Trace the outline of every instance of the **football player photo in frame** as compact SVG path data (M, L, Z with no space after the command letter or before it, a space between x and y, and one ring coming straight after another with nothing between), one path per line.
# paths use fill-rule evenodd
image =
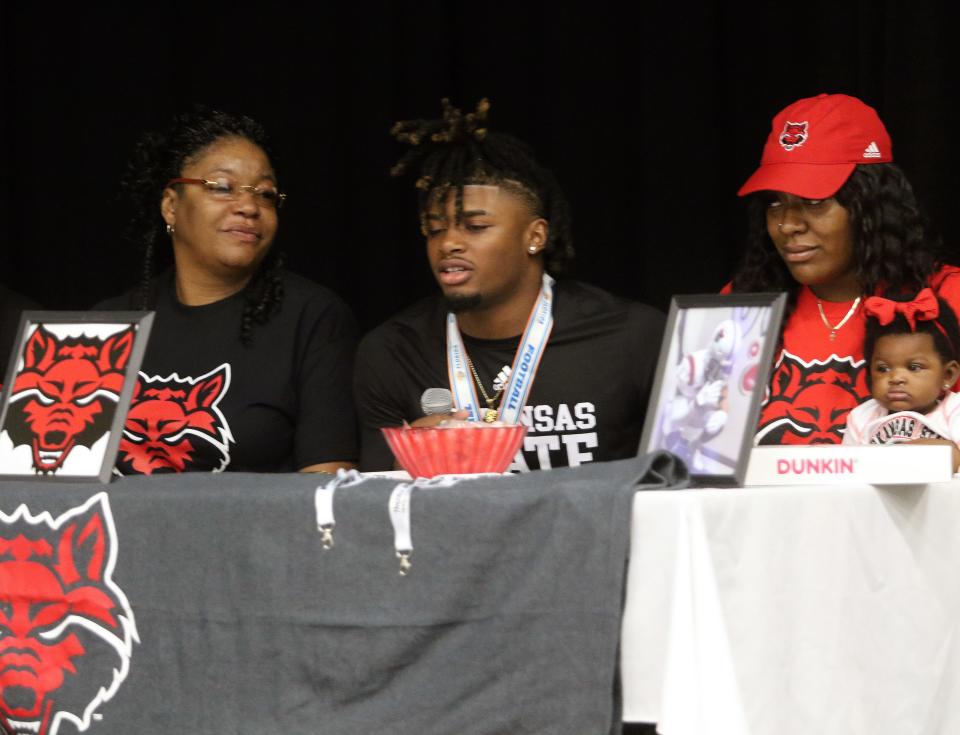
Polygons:
M153 312L61 312L27 311L21 316L16 345L6 372L0 404L0 479L93 480L109 483L153 318Z
M675 296L672 300L639 450L640 455L664 449L683 459L696 485L743 485L755 431L785 308L786 294L754 293L750 294Z

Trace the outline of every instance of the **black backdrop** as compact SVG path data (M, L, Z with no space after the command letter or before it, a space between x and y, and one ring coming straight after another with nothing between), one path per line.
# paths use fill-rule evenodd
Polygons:
M529 140L563 183L574 208L579 278L665 309L671 293L714 291L726 281L736 262L745 222L735 191L756 165L772 114L794 99L823 91L855 93L877 108L893 135L896 160L906 169L927 209L952 246L958 157L957 48L949 4L850 1L752 4L717 2L614 6L608 4L510 3L360 3L298 8L282 4L145 4L138 8L6 3L0 4L0 137L2 144L2 281L50 308L84 308L133 284L138 257L120 242L123 214L117 205L117 182L137 134L196 101L248 113L264 121L279 145L281 175L291 200L282 213L280 240L292 268L340 292L367 329L433 288L417 229L412 181L392 181L386 174L400 152L386 132L395 119L436 115L443 95L466 107L485 95L492 100L491 126Z

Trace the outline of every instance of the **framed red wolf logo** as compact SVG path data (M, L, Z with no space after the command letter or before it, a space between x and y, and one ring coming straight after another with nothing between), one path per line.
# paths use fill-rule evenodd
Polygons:
M87 731L101 705L111 699L128 676L133 644L139 641L133 612L123 591L112 579L117 556L117 537L107 494L102 492L56 518L46 511L33 516L25 504L18 507L10 516L0 511L0 721L7 731L21 735L57 735L66 720L74 726L68 730Z
M111 313L27 312L21 322L17 350L9 366L0 418L0 474L37 477L98 478L106 483L111 473L123 425L153 314L137 312Z

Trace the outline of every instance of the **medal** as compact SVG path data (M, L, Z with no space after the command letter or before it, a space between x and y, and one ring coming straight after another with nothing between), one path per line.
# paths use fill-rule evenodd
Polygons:
M498 417L498 411L495 407L495 403L502 396L505 386L501 379L500 382L494 381L494 392L493 396L488 395L485 389L477 371L468 355L466 360L472 374L487 406L486 410L483 413L482 420L486 423L492 423L496 421ZM504 366L498 376L499 380L505 371L509 374L510 366Z

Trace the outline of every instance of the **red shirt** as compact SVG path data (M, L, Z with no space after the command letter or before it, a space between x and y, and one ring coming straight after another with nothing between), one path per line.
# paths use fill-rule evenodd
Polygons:
M800 286L796 309L787 319L757 429L757 444L792 444L841 443L848 412L871 396L866 385L866 373L863 349L865 322L861 302L855 312L835 334L833 341L818 309L818 299L808 287ZM944 265L931 279L931 288L960 313L960 268ZM821 302L826 319L832 325L838 324L853 306L853 302ZM729 285L722 291L729 294Z

